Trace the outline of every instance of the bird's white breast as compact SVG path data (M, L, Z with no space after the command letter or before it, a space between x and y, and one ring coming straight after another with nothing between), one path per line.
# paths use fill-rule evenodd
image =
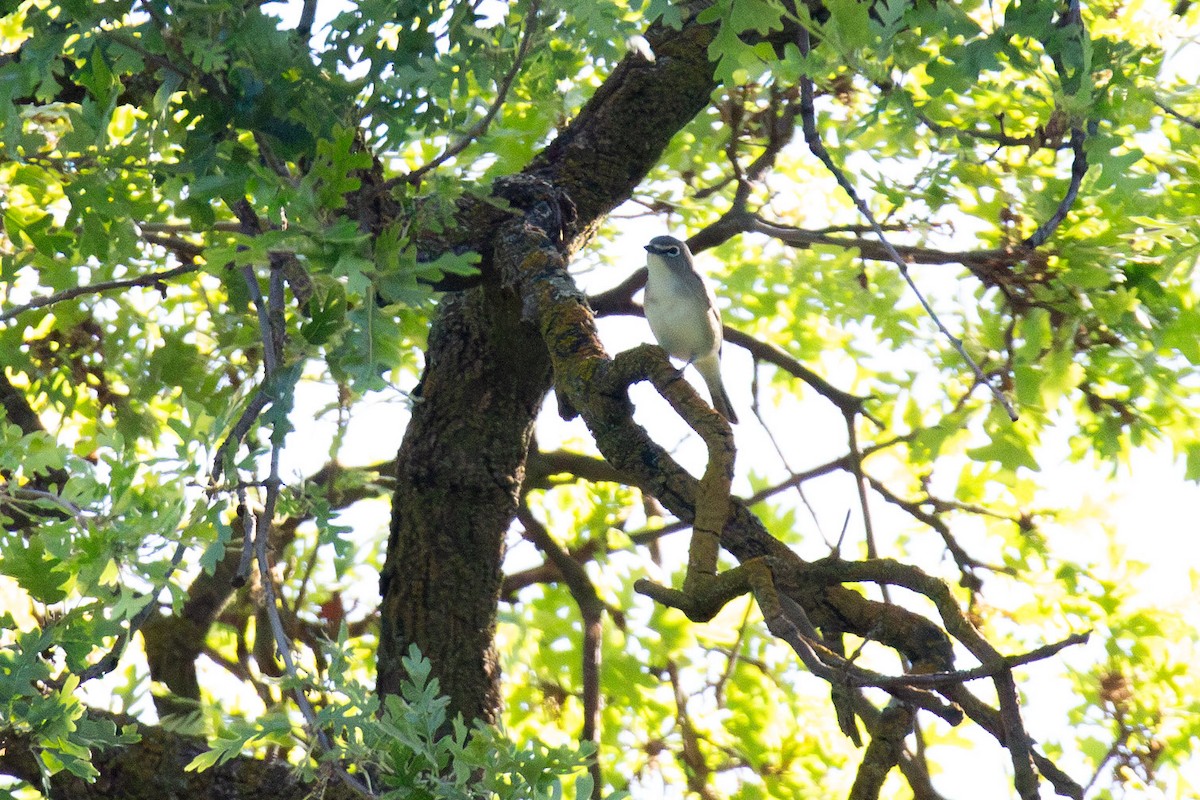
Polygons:
M684 283L685 278L677 275L667 266L656 262L656 258L648 258L648 277L644 300L647 320L657 341L673 357L692 362L713 352L717 346L715 334L705 312L698 315L695 302L678 302L680 297L695 296L696 285ZM699 276L686 276L695 281Z

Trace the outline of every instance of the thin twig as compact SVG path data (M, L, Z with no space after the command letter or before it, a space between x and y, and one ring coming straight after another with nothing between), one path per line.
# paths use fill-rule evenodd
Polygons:
M790 476L794 477L797 473L790 463L784 451L781 447L773 431L763 418L759 402L759 358L754 355L751 392L753 413L760 423L777 456ZM802 483L796 483L795 487L798 497L807 510L818 534L824 537L819 516L806 494Z
M258 131L254 131L253 137L262 160L271 170L288 184L295 185L295 179L286 163L277 156L266 137Z
M859 231L855 231L853 236L840 236L825 230L806 230L769 221L757 215L748 214L730 221L730 225L736 224L746 230L768 235L794 247L830 246L858 249L862 258L889 261L894 260L890 251L899 253L905 265L912 263L932 265L961 264L974 272L978 270L994 271L1025 259L1027 254L1012 246L968 251L952 251L909 245L892 245L889 252L886 243L863 237ZM880 225L883 231L893 227Z
M1036 248L1045 243L1065 218L1076 200L1082 181L1089 168L1084 147L1086 136L1081 126L1072 127L1070 144L1074 155L1070 182L1066 193L1051 217L1040 225L1023 243L1025 247Z
M269 382L277 368L277 354L274 339L270 334L272 328L270 316L271 312L266 300L263 296L253 266L247 264L242 267L241 271L251 299L255 306L260 326L263 333L263 347L265 378L265 382Z
M151 229L144 223L138 223L138 228L144 241L150 244L159 246L175 254L181 262L194 262L198 267L200 257L203 253L203 247L180 237L167 232L155 231ZM213 230L219 229L214 226Z
M545 527L533 515L528 506L523 504L518 508L517 517L524 528L526 537L546 555L547 561L556 565L582 616L583 632L581 673L583 678L582 697L584 708L584 718L580 739L600 746L600 678L602 621L604 606L582 564L556 542ZM593 779L592 800L600 800L600 792L603 786L602 775L598 757L589 762L589 772Z
M712 685L713 695L719 706L723 705L724 688L731 677L737 665L742 659L741 650L749 632L749 623L752 612L756 604L752 594L748 594L745 608L735 641L727 651L728 660L725 668L716 682Z
M915 674L898 676L894 679L906 685L916 686L939 687L954 684L958 684L986 678L992 678L1004 671L1010 671L1014 668L1050 658L1068 647L1086 643L1090 637L1089 631L1071 635L1060 641L1040 646L1024 653L1012 656L1002 656L1000 665L981 665L974 668L944 672Z
M85 295L97 294L114 290L136 287L155 286L173 278L200 270L200 264L187 264L171 269L124 279L113 280L75 287L50 295L38 298L0 313L0 322L8 321L28 311L52 305Z
M931 528L941 536L947 550L964 574L971 574L975 568L983 568L994 572L1011 575L1015 574L1015 570L1011 567L985 563L969 555L954 537L947 524L935 513L928 513L921 508L922 503L929 503L936 506L944 502L928 496L925 501L909 501L901 498L880 481L869 479L873 489L888 502L902 509L914 518ZM960 510L975 514L989 514L986 510L955 506ZM1004 517L998 517L1018 525L1019 521Z
M218 448L213 460L212 479L214 483L219 482L224 471L226 459L235 453L261 413L271 401L271 397L261 386L251 399L231 429L230 433Z
M1155 105L1180 121L1194 128L1200 129L1200 119L1184 114L1157 98L1154 101Z
M8 488L12 485L7 483L0 486L0 496L17 506L27 505L32 506L39 501L53 505L72 517L81 528L87 530L91 528L84 511L81 507L57 493L29 486L24 486L13 489Z
M918 109L914 109L917 119L936 134L943 136L947 135L960 136L988 142L1005 147L1027 147L1031 149L1047 148L1057 150L1067 148L1070 144L1060 141L1052 141L1052 137L1047 134L1045 128L1041 127L1034 133L1023 136L1014 136L1002 131L996 132L974 128L960 128L939 123Z
M254 547L264 595L264 603L278 654L283 661L286 672L293 683L293 695L310 729L316 736L323 749L329 750L331 746L330 740L318 723L315 712L302 687L291 651L291 644L284 629L278 607L267 549L271 520L278 495L278 485L268 481L268 489L264 508L260 515L255 536ZM278 447L272 452L272 471L278 472Z
M1083 788L1085 795L1089 792L1099 779L1103 773L1108 763L1118 755L1122 746L1126 744L1131 734L1131 730L1125 729L1121 734L1114 742L1096 767L1092 775Z
M999 741L1005 742L1004 724L999 711L981 700L966 689L965 685L950 685L940 691L960 706L966 714L982 728ZM1039 772L1053 784L1055 792L1061 796L1082 800L1084 795L1083 788L1059 768L1049 758L1033 749L1033 742L1029 739L1028 744L1032 759Z
M801 78L801 115L804 138L810 149L831 173L865 219L870 223L875 234L916 296L923 309L972 370L979 382L988 388L997 401L1014 422L1019 416L1000 390L996 388L967 351L962 341L950 333L914 282L903 258L887 238L881 226L841 169L837 166L821 140L817 130L813 94L812 78L804 74ZM810 51L810 35L806 27L801 26L801 53L805 55Z
M148 595L148 603L130 619L126 627L119 635L111 650L101 659L78 674L79 683L82 684L93 679L107 674L117 667L130 640L157 609L155 601L165 588L181 562L186 551L185 545L181 542L177 546L164 576Z
M1004 737L1003 743L1009 751L1014 768L1014 786L1022 800L1038 800L1038 777L1033 765L1031 741L1026 731L1020 710L1018 693L1011 669L1006 668L1000 671L993 679L998 698Z
M320 724L315 711L304 690L291 650L292 644L283 626L267 549L281 487L280 466L286 423L278 419L272 432L269 475L264 482L265 496L262 511L258 516L253 545L262 585L264 606L279 657L292 684L292 695L306 722L306 726L324 751L332 750L332 742ZM282 346L286 336L283 313L284 295L282 269L272 269L267 300L262 297L253 269L248 266L242 269L258 311L260 335L264 350L264 388L260 388L257 397L267 397L270 403L279 402L280 397L267 395L268 390L277 393L283 390L275 381L282 354ZM371 789L338 765L334 770L344 784L365 796L375 796ZM247 226L252 215L247 204L239 204L240 217Z
M862 465L863 455L859 447L856 426L856 415L846 410L844 414L847 430L851 472L854 477L856 489L863 517L864 533L867 553L867 557L873 559L878 558L878 550L869 507L868 484ZM880 584L881 595L885 603L892 604L890 588L885 584Z
M1058 642L1044 645L1024 653L1012 656L996 655L995 659L970 669L896 675L887 675L864 668L829 649L822 641L801 607L790 598L781 593L790 621L796 624L799 634L810 640L807 644L812 651L828 668L846 671L840 679L856 686L868 686L887 690L904 687L938 689L987 678L993 679L1011 672L1014 668L1050 658L1068 647L1086 643L1090 636L1089 632L1073 634Z
M851 394L836 387L781 348L758 339L728 326L723 326L723 336L725 341L744 348L757 359L769 363L803 381L844 413L854 413L866 416L882 428L883 424L867 413L863 407L868 398Z
M256 526L255 516L248 506L244 484L237 486L238 514L241 518L243 541L239 564L231 584L236 588L243 586L249 578L250 570L254 555L255 530ZM222 462L218 460L218 465Z
M235 232L241 232L241 224L233 221L218 221L204 227L202 232L190 223L139 222L137 226L141 231L164 234L181 233L198 233L210 231Z
M863 405L868 398L856 396L837 388L782 349L729 326L723 326L723 340L729 344L742 347L758 360L769 363L802 380L844 412L850 410L862 414L883 427L878 420L863 410ZM644 316L644 309L630 298L645 284L646 271L643 267L619 286L588 299L597 317L613 315Z
M217 449L212 470L213 482L219 481L224 469L224 462L235 452L263 410L274 401L272 382L279 362L282 341L284 336L282 282L280 270L272 269L269 292L278 309L274 311L263 296L253 266L248 264L240 268L250 297L255 307L259 323L264 353L264 379L225 440ZM240 224L241 231L249 235L259 234L262 230L261 222L247 201L243 199L233 204L232 209Z
M282 258L272 256L268 287L268 311L269 331L271 339L270 347L274 353L274 361L277 370L284 357L284 350L286 345L285 286L285 276ZM274 371L267 373L269 379L274 379Z
M784 614L780 617L767 620L768 630L788 643L810 672L835 686L875 686L884 689L899 699L930 711L952 724L958 724L962 717L961 711L947 705L927 690L915 687L903 679L909 676L889 676L858 666L828 648L821 640L802 606L784 592L779 595Z
M403 176L389 180L385 185L386 189L399 183L418 184L426 174L460 153L486 132L503 105L514 81L531 49L540 3L536 0L531 0L525 20L524 29L513 64L498 84L496 96L483 116L455 142L431 161Z
M809 480L849 468L849 455L792 475L781 483L761 490L739 502L747 506L752 506L769 498ZM560 579L562 572L548 559L541 564L506 576L503 585L502 594L507 597L527 586ZM638 546L649 546L666 536L692 528L691 522L676 520L665 525L633 531L627 534L631 542ZM603 547L588 547L596 539L569 553L574 561L589 561L608 553L610 549ZM866 452L870 453L898 443L894 441L884 445L868 448Z

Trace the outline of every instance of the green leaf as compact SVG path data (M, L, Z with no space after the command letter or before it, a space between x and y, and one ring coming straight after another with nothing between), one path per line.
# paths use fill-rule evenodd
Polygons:
M682 13L678 5L670 0L649 0L645 14L646 20L650 22L659 21L665 26L677 30L682 29Z
M41 536L33 536L23 543L7 540L3 547L3 563L0 567L3 573L11 577L38 602L49 604L60 602L68 596L64 588L72 579L71 569L60 560L46 553Z
M760 73L775 56L769 46L765 48L750 45L743 41L742 34L748 31L764 34L781 26L784 8L777 0L723 0L702 11L698 17L700 22L720 22L717 32L708 48L708 58L716 64L715 72L718 80L725 82L745 82L750 74Z
M1022 466L1033 471L1038 471L1039 467L1027 441L1019 434L1014 426L1001 424L992 431L989 444L967 450L967 456L976 461L997 463L1009 471L1015 471Z
M66 465L67 452L56 443L50 435L44 432L38 431L25 436L21 442L24 449L24 457L22 461L22 468L27 476L44 475L54 470L62 470Z
M360 297L366 295L372 284L372 275L374 271L374 263L370 260L352 252L345 252L339 257L332 270L332 275L346 279L346 292Z
M421 278L432 281L440 280L447 274L459 276L472 276L479 273L478 265L481 259L480 253L472 251L462 253L444 252L432 261L426 262L416 262L415 274Z
M830 19L826 28L836 36L842 49L859 49L871 44L873 38L871 30L870 18L871 4L853 0L828 4Z
M184 768L186 772L202 772L228 759L222 759L223 752L215 749L211 749L200 753L193 758Z
M183 76L173 71L167 71L162 77L161 82L153 97L151 107L155 115L161 119L170 109L172 97L181 87L183 80Z
M1133 165L1142 160L1145 154L1141 149L1133 148L1119 155L1108 153L1099 161L1101 172L1095 187L1098 192L1114 187L1128 177L1130 169Z
M725 24L731 26L736 34L751 30L764 34L781 28L784 6L777 0L731 0Z
M93 47L87 57L88 64L76 75L78 81L88 88L98 107L104 109L108 107L119 84L108 65L99 47Z
M340 284L334 284L322 292L313 293L305 309L310 319L301 325L300 330L302 336L312 345L323 345L331 339L333 335L345 327L347 304L344 290Z
M1200 481L1200 443L1194 442L1190 442L1185 445L1184 452L1185 450L1186 469L1185 476L1188 481Z

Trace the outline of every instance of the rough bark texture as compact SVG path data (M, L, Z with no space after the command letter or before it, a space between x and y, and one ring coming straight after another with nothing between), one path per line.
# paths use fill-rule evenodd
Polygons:
M583 390L579 375L553 376L547 346L598 348L586 306L571 281L552 271L545 278L580 301L552 329L538 324L512 282L531 274L496 267L502 229L514 231L493 205L467 199L462 205L458 228L418 247L424 255L471 248L482 255L480 286L445 297L430 336L423 380L397 461L392 530L382 582L379 689L394 693L404 673L400 659L415 642L430 659L454 710L469 718L491 719L498 708L498 676L492 642L504 538L514 516L534 419L544 397L558 377ZM537 223L529 235L552 231L557 258L580 250L606 212L623 202L658 160L673 136L707 105L714 86L706 50L713 28L696 25L685 7L686 23L680 31L654 26L646 34L658 58L653 64L634 54L623 61L577 117L523 173L539 188L526 192L517 180L508 199ZM91 785L63 773L55 778L52 796L66 798L211 797L301 798L313 795L314 786L301 784L285 761L238 757L203 772L184 772L184 766L206 748L204 741L141 725L142 742L95 756L102 777ZM211 613L151 622L148 649L169 661L175 643L174 657L192 661ZM361 176L363 188L347 197L347 208L367 232L379 231L396 212L378 174ZM32 754L19 738L0 739L0 771L37 783L39 776ZM194 668L171 670L161 663L157 671L181 697L195 697ZM333 780L317 793L332 799L352 794ZM6 408L23 399L15 392L0 392ZM158 88L152 80L138 97L144 102ZM212 602L196 604L216 610L227 593ZM37 417L27 413L28 433ZM515 219L517 234L522 234L520 213ZM623 396L612 401L628 409Z
M333 779L321 790L301 780L299 775L285 759L265 760L239 756L201 772L184 770L193 758L209 749L204 738L182 735L159 728L139 725L141 741L129 746L94 754L93 764L101 774L95 782L88 783L64 771L54 776L51 783L51 797L55 800L162 800L166 798L207 798L211 800L302 800L316 796L337 800L362 797L356 792ZM34 755L19 737L0 737L0 750L5 772L39 787L40 777ZM93 717L103 716L120 725L133 720L91 711Z
M497 258L524 299L524 306L539 326L550 349L557 391L584 418L605 460L622 474L627 482L656 497L669 511L688 523L694 519L699 481L678 464L632 417L626 390L631 381L647 379L656 366L647 362L645 350L618 355L615 361L607 356L597 336L594 319L566 270L566 261L553 247L549 236L527 224L512 223L499 236ZM778 589L804 608L812 622L828 635L846 632L877 640L900 651L912 662L931 672L950 669L953 661L949 638L935 623L902 608L873 601L839 583L850 580L836 568L845 562L804 562L783 543L771 536L745 505L735 500L720 543L741 562L762 556L771 559ZM700 413L711 413L687 383L676 381L668 386L677 407L690 405ZM664 357L657 367L668 367Z
M188 587L188 598L177 616L153 615L142 625L141 632L152 679L167 686L171 693L154 697L157 712L162 716L188 713L196 709L201 697L195 661L203 651L209 628L235 592L234 582L241 551L241 547L230 547L211 575L203 571Z
M391 533L381 584L382 612L378 689L383 694L396 692L404 673L400 659L414 642L430 660L453 709L468 718L493 719L499 707L499 686L492 638L499 595L504 538L515 515L534 418L552 382L546 336L573 338L588 331L563 318L552 332L532 326L527 302L512 291L513 277L502 237L524 230L519 220L477 231L470 240L492 270L482 286L445 299L431 333L419 396L399 454ZM656 28L648 35L658 57L653 64L634 54L623 61L569 127L518 177L498 191L538 223L536 228L554 231L556 254L565 255L581 248L602 216L625 199L656 162L674 134L706 106L714 86L705 50L712 29L690 23L680 31Z
M380 583L383 596L378 685L381 693L395 693L404 674L400 660L414 641L435 666L435 673L452 702L451 712L460 712L467 718L492 719L499 703L499 677L492 638L500 585L504 538L516 508L535 417L550 381L548 358L536 332L520 322L515 296L494 285L446 298L431 333L425 374L399 457L388 558Z

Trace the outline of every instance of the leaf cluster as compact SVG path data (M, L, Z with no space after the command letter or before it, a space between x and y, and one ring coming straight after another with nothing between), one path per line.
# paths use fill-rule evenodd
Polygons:
M563 781L573 776L577 797L590 793L590 777L579 772L591 754L587 748L548 747L535 741L519 744L497 729L478 723L468 726L460 716L450 720L447 711L449 699L440 694L438 680L431 675L432 665L413 647L403 661L407 673L399 694L386 697L381 706L378 696L355 678L357 660L347 648L346 628L341 629L337 643L329 642L327 685L313 688L335 692L317 717L324 730L332 731L333 743L328 749L302 762L301 769L315 779L321 773L344 770L360 779L380 797L469 800L483 796L503 799L563 797ZM246 722L233 721L210 742L211 748L194 759L187 769L202 771L269 742L288 744L304 741L286 714L271 714Z

